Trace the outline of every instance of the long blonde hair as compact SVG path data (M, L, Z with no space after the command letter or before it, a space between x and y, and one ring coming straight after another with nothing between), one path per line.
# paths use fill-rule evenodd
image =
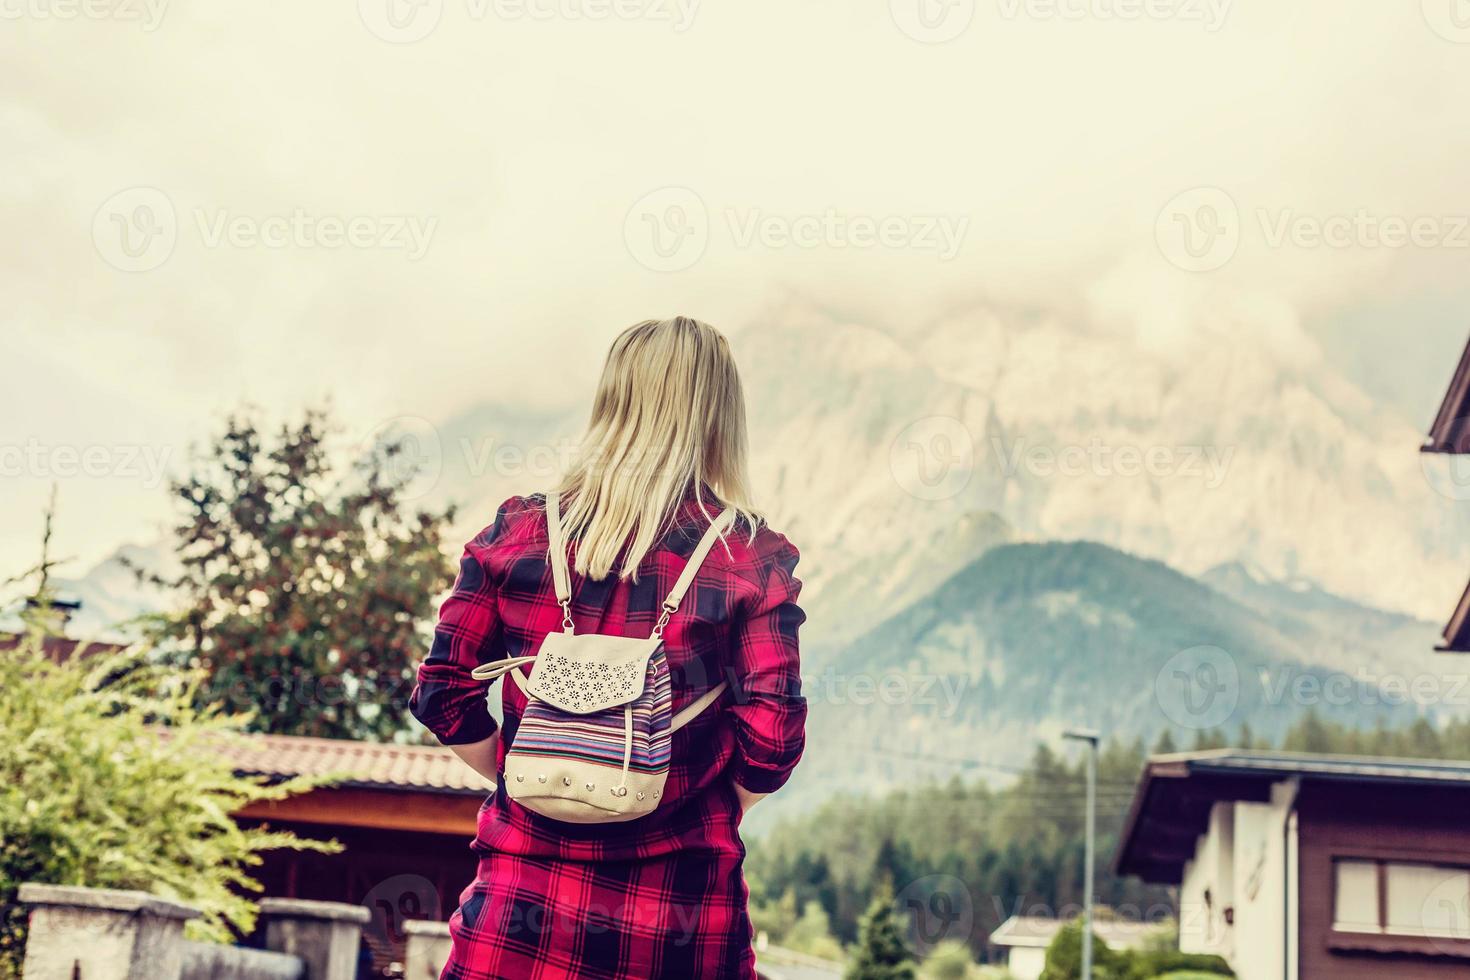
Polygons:
M749 503L748 448L744 394L727 338L712 326L686 316L635 323L614 341L606 359L587 428L575 461L559 486L564 530L569 541L577 543L574 567L584 577L604 580L617 566L620 579L634 578L641 560L669 528L680 504L691 492L706 517L731 506L754 533L760 519Z

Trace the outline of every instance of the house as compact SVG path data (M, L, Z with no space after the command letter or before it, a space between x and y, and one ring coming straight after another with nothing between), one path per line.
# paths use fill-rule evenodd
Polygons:
M1179 888L1181 950L1223 956L1243 980L1382 980L1470 976L1470 771L1470 763L1229 750L1162 755L1149 759L1136 791L1115 858L1116 872Z
M1456 367L1445 395L1424 443L1420 448L1421 453L1432 454L1461 455L1470 454L1470 344L1467 344ZM1467 587L1443 632L1445 642L1436 649L1442 652L1470 653L1470 586Z
M1014 980L1036 980L1045 969L1047 949L1067 921L1053 917L1013 915L1000 925L989 937L990 944L1001 949L1001 960ZM1146 938L1158 930L1158 924L1126 920L1094 919L1093 934L1112 949L1132 949L1140 947Z
M253 804L233 815L244 826L268 825L305 837L337 840L345 849L336 855L284 850L265 852L263 864L251 872L264 886L262 895L364 905L372 915L363 932L379 971L403 958L407 920L445 921L457 905L459 892L473 879L476 859L468 847L475 833L477 811L493 786L464 765L447 747L386 744L282 735L251 735L225 750L239 773L281 778L300 776L345 776L333 784L279 801Z

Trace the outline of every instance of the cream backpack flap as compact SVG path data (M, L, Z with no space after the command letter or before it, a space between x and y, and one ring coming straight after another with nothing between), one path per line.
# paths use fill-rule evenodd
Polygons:
M549 554L556 597L563 611L562 631L548 634L536 655L504 659L475 668L471 676L490 682L508 673L526 695L527 704L505 762L503 784L511 800L544 817L580 824L628 821L651 813L663 797L670 762L672 735L720 698L727 685L722 681L676 714L672 710L672 688L662 635L711 548L734 518L729 507L716 518L689 557L688 563L663 603L661 614L649 638L574 632L570 602L570 578L557 494L546 495ZM521 667L534 663L528 679Z

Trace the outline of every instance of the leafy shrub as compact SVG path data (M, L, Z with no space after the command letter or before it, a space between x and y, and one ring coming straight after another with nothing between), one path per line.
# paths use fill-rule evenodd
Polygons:
M390 740L404 730L408 698L438 591L452 582L454 570L439 548L452 513L411 506L411 483L419 473L410 439L385 436L348 470L329 451L330 417L323 411L308 411L299 424L283 426L272 436L246 411L231 417L205 453L192 461L190 475L170 488L182 511L173 535L181 573L172 577L136 569L143 579L180 597L182 609L151 618L154 638L176 663L208 672L205 700L228 699L237 710L251 710L250 730L319 737Z
M1114 950L1094 934L1093 939L1093 975L1096 980L1156 980L1166 975L1173 980L1191 980L1233 975L1227 963L1218 956L1188 954L1154 944L1139 950ZM1082 944L1080 920L1073 920L1061 929L1048 948L1046 966L1040 980L1074 980L1080 976Z
M0 829L0 977L18 977L24 946L25 911L15 900L23 881L142 890L200 907L205 917L189 925L194 937L228 941L231 929L251 930L257 906L246 896L260 887L247 870L261 862L257 852L277 847L337 851L335 843L300 840L287 833L239 828L229 814L256 801L281 799L321 782L297 780L270 786L260 779L236 776L219 751L247 720L195 705L200 677L151 663L141 649L88 656L81 651L62 663L47 657L42 628L34 624L18 644L0 653Z
M975 963L969 946L963 942L955 940L946 940L936 945L925 958L920 969L920 980L973 980L981 975L979 966Z

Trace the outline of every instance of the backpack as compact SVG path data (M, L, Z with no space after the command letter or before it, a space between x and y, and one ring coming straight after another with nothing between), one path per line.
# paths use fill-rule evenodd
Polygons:
M474 668L474 679L492 681L508 673L528 699L513 742L506 755L502 784L511 800L544 817L582 825L633 820L654 811L664 794L671 755L672 735L717 701L728 685L722 681L677 713L673 712L670 674L662 634L712 546L734 519L733 508L722 511L704 534L662 605L659 619L648 638L575 633L571 614L569 573L557 493L546 494L549 555L556 598L563 611L562 631L547 634L535 655L509 658ZM521 669L533 663L529 677Z

